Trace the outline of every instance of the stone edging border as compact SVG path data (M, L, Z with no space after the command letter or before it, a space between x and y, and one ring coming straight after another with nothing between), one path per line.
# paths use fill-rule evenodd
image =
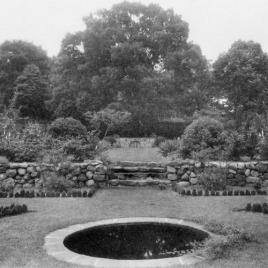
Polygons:
M46 250L47 254L59 260L78 265L90 266L96 268L157 268L174 268L179 266L177 265L191 265L204 260L204 258L193 253L182 255L184 256L160 259L142 260L117 260L102 258L91 257L75 253L66 248L63 243L65 237L77 231L95 226L120 223L139 222L149 222L168 223L189 226L207 233L212 237L218 236L204 229L203 227L195 223L173 218L142 217L133 217L131 218L121 218L104 220L82 224L73 225L66 228L60 229L49 234L45 238L44 250Z

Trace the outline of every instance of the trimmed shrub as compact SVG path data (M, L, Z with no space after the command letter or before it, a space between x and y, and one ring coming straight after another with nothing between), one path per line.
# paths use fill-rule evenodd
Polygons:
M23 205L15 204L14 203L9 206L4 207L0 207L0 219L1 217L17 215L19 214L26 213L28 210L27 206L24 203Z
M264 214L268 214L268 207L264 207L263 210L263 212Z
M251 195L256 195L256 193L253 189L253 191L251 191Z
M58 118L51 123L48 130L50 134L54 137L72 137L85 136L87 133L86 127L78 120L75 119L71 117L66 117L68 118Z
M244 196L245 194L245 193L242 189L240 192L240 196Z
M201 190L198 191L198 196L202 196L203 195L203 191Z
M180 150L181 154L184 158L191 158L195 157L196 158L201 156L207 159L220 159L219 155L223 153L226 145L226 136L223 132L224 128L222 123L214 119L207 117L200 117L192 122L185 130L181 140L181 146Z
M249 196L250 195L251 195L250 191L248 190L246 190L245 195Z
M182 194L180 195L185 195L186 193L186 192L183 188L180 193Z
M259 203L254 203L252 206L252 212L262 212L262 205Z
M233 191L228 191L228 196L232 196L233 195Z
M262 209L264 214L268 214L268 204L267 203L263 203L263 208Z
M192 194L193 196L197 196L197 191L194 189L192 192Z
M187 196L190 196L191 194L191 190L187 190L186 193Z
M246 206L245 210L247 211L251 211L252 208L251 203L248 203Z
M238 196L239 195L239 191L237 190L234 191L234 196Z

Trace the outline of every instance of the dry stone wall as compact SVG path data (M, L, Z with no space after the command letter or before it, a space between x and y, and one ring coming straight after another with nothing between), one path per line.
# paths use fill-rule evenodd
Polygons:
M63 163L57 166L45 164L29 163L16 163L0 164L0 185L1 189L11 192L18 192L22 190L31 192L32 191L40 191L45 190L45 181L47 176L49 176L49 172L53 172L59 176L63 177L67 180L70 181L73 188L85 188L93 186L97 183L101 186L105 183L107 176L107 168L101 161L95 160L97 161L92 161L80 163Z
M152 163L124 162L118 163L110 167L114 176L109 178L109 183L113 186L135 186L158 185L171 185L172 183L176 183L182 187L186 187L200 184L199 183L199 175L203 172L205 168L224 168L227 172L227 184L231 186L253 186L268 187L268 162L209 162L203 163L191 160L184 160L180 161L176 161L165 164Z
M225 168L227 171L227 181L230 186L257 186L268 189L268 162L209 162L203 163L190 160L171 162L167 164L153 163L127 162L122 162L106 166L101 161L95 160L81 163L64 163L58 166L33 163L7 163L0 164L0 188L10 192L16 192L21 190L30 191L39 191L44 189L44 181L47 171L54 171L61 176L72 183L73 188L89 188L96 185L101 187L148 186L154 186L165 187L170 186L175 183L181 187L186 187L199 185L199 174L203 172L204 168L214 168L212 167Z

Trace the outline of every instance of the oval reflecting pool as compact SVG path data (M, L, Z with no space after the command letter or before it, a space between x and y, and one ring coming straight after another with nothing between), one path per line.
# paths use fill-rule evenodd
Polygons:
M159 222L132 222L128 223L121 223L101 225L95 226L78 231L66 236L63 242L65 247L74 252L80 254L100 258L106 258L120 260L135 260L154 259L176 257L181 256L192 251L193 247L208 238L209 234L205 231L188 226Z

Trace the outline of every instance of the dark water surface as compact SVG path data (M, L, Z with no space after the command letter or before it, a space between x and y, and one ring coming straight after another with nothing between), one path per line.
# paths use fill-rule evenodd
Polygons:
M184 254L190 251L193 247L193 243L200 243L209 236L206 232L186 226L161 223L153 223L148 222L144 223L129 223L98 226L82 230L74 233L66 237L63 244L69 249L77 253L94 257L127 260L152 259L172 257L176 257Z

